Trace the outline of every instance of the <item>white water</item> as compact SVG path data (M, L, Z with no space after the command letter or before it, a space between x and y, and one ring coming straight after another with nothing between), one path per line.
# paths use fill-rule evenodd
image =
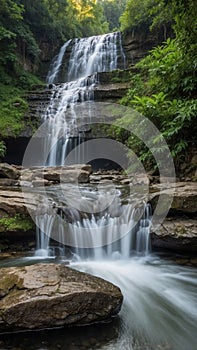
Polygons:
M66 253L61 247L68 246L74 260L89 259L99 260L102 259L119 259L121 258L126 259L134 254L147 255L150 251L150 240L151 210L150 205L141 203L137 208L132 204L121 204L120 191L116 190L114 197L108 195L107 191L103 193L96 191L90 191L86 188L84 192L81 190L85 197L85 207L81 201L78 209L61 204L58 215L54 209L54 212L49 209L49 214L46 213L38 214L37 219L37 245L36 256L64 255ZM71 189L73 205L77 200L74 194L74 189ZM112 202L103 210L103 203L107 203L107 197ZM61 191L58 198L60 203L65 198L61 198ZM51 239L56 240L57 244L51 245Z
M79 211L69 211L74 224L63 225L60 220L57 226L61 236L57 236L62 243L65 236L71 240L75 246L70 255L70 266L78 270L90 273L105 279L120 287L124 297L124 301L120 314L121 324L118 329L118 338L101 347L93 347L97 350L196 350L196 344L197 301L196 294L196 269L178 266L164 261L150 254L149 247L149 232L151 219L149 206L145 206L145 211L136 229L135 225L135 209L128 205L119 207L120 214L122 207L124 215L113 217L118 208L113 206L112 211L99 218L95 216L81 220ZM50 240L39 238L40 242L47 244L41 252L45 252L47 258L58 253L62 263L69 258L63 254L67 251L48 246ZM50 215L45 214L40 218L42 221L43 233L46 229L51 235L52 229L51 224L53 220ZM116 239L123 229L122 239ZM107 240L111 241L115 240L114 244L106 244ZM92 248L83 249L79 246L88 246ZM124 235L127 229L128 234Z
M122 322L118 339L103 347L102 350L175 350L196 350L197 299L195 291L197 286L196 277L196 271L191 268L187 268L168 264L156 258L150 256L145 258L138 258L115 260L81 261L78 263L73 263L71 266L81 271L87 272L105 279L120 287L124 297L123 306L120 315Z
M67 224L66 229L60 220L58 227L61 236L58 240L63 241L65 236L73 242L75 248L70 256L70 267L104 278L120 287L124 297L123 305L119 315L121 323L118 329L118 338L101 347L93 347L97 350L196 350L196 324L197 320L196 275L196 269L178 266L172 263L168 263L150 254L149 247L150 243L149 234L151 219L149 206L145 206L144 214L135 228L135 209L129 205L116 207L112 206L113 210L99 217L95 215L82 220L78 211L70 211L70 216L72 216L73 224ZM41 219L44 231L52 232L51 226L52 220L50 216L45 214ZM45 246L43 251L50 256L57 252L56 247ZM58 251L63 263L65 251ZM48 245L50 240L38 239ZM122 239L115 240L119 236L123 229ZM79 246L88 246L92 248L83 249ZM106 244L107 240L111 242L116 241L112 244ZM122 211L125 215L120 215ZM91 346L86 348L91 349Z
M120 60L125 65L125 58L121 43L121 34L117 32L87 38L75 39L72 49L69 61L67 75L65 82L59 85L53 85L52 96L48 107L44 113L43 119L49 123L49 130L46 141L46 151L49 156L47 165L63 165L67 152L69 139L74 136L78 136L77 123L75 110L75 106L77 102L89 101L94 99L94 88L98 81L97 72L111 71L117 68ZM63 58L67 48L71 41L69 41L62 47L58 56L51 68L48 75L48 83L57 83L57 76L61 68Z
M61 68L63 58L67 48L71 42L72 41L71 39L65 43L61 48L59 53L55 58L51 66L47 76L47 81L50 85L50 83L55 83L56 81L57 76Z
M120 50L121 59L123 60L123 65L125 62L125 57L122 49L121 40L121 34L118 32L97 36L89 37L88 38L76 39L72 49L68 70L68 81L74 80L91 75L98 72L102 72L111 71L117 68L118 64L118 50Z

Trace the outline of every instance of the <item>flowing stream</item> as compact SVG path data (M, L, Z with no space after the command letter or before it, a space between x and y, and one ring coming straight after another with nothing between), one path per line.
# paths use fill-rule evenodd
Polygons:
M54 248L50 243L53 225L58 234L55 238L60 242L58 254L62 264L67 257L68 249L70 253L70 267L102 277L120 287L124 297L123 307L118 317L109 323L84 327L16 334L2 336L0 340L0 349L43 350L87 350L192 350L196 350L196 326L197 322L196 297L196 272L194 268L180 266L165 261L151 253L149 236L151 223L151 210L148 204L142 203L143 209L139 217L137 208L129 204L123 204L118 189L111 204L105 211L96 211L91 215L82 217L79 211L66 209L66 213L71 219L64 224L64 206L56 218L46 213L37 217L40 228L37 233L37 249L35 258L27 258L1 263L2 266L29 264L44 261L53 261L57 252L57 244ZM120 60L124 63L125 58L121 45L121 33L113 33L100 36L75 40L71 52L64 83L57 84L66 50L70 47L71 41L67 42L61 49L59 54L55 59L48 75L48 82L53 84L53 94L49 105L42 118L50 120L50 128L47 142L51 149L47 164L54 165L63 164L69 149L68 145L73 135L73 130L76 126L75 113L75 104L81 101L88 101L94 98L93 88L97 82L97 72L113 70L117 68ZM94 200L98 204L98 193L87 188L82 190L91 204ZM69 120L65 117L69 108L72 112ZM68 241L64 241L66 229Z

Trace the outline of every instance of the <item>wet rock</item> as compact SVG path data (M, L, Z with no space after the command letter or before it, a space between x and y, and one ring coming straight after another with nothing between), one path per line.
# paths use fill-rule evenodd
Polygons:
M131 29L124 34L122 38L122 43L126 59L127 64L134 64L147 55L148 51L150 50L154 47L166 40L164 36L164 34L162 28L158 29L158 28L150 31L146 28L144 27L142 28L141 26ZM170 36L171 32L170 28L171 27L167 28L167 37Z
M6 215L14 216L16 214L27 214L29 209L36 211L37 206L38 202L38 197L36 194L32 193L27 193L25 194L26 198L26 202L25 200L22 192L18 191L6 190L0 190L0 212L1 216Z
M129 83L110 83L112 84L100 85L96 86L94 90L94 99L97 100L101 100L109 98L112 99L118 99L123 97L126 93L129 87Z
M162 225L158 228L156 232L151 232L151 241L153 249L166 250L181 252L186 252L191 254L197 252L197 221L192 219L188 219L179 217L170 217L165 219Z
M193 214L197 213L197 183L193 182L179 182L175 184L175 185L171 183L167 183L164 185L160 184L152 185L151 187L151 191L155 191L156 192L150 194L150 201L153 207L154 208L155 208L159 197L160 195L164 202L166 200L164 199L172 198L172 202L170 210L172 212L182 213ZM175 186L175 192L173 188L173 187Z
M89 177L92 171L91 165L85 164L77 164L75 165L67 166L47 167L43 167L27 169L23 169L21 172L21 183L28 186L31 184L36 187L41 186L50 185L56 183L72 183L74 182L85 183L89 182Z
M20 182L19 184L19 180L17 180L6 178L0 178L0 187L6 187L15 186L19 186Z
M36 329L62 326L64 325L89 324L107 319L119 312L123 298L120 289L112 284L104 280L69 268L62 265L48 264L38 264L30 266L20 267L2 268L0 271L0 331L11 331L23 329Z
M155 191L154 193L150 193L150 202L155 210L159 196L164 203L170 199L172 202L168 213L162 211L163 209L161 204L158 214L165 215L167 216L161 226L151 233L152 249L167 250L177 252L195 253L197 250L197 221L195 220L197 211L197 183L193 182L176 182L174 191L174 184L169 182L164 185L160 184L151 185L151 191Z
M19 178L20 174L20 172L13 166L6 163L0 163L0 178L3 178L14 179L14 180Z
M34 178L36 179L32 181L32 183L33 187L48 186L50 185L50 182L48 180L44 179Z

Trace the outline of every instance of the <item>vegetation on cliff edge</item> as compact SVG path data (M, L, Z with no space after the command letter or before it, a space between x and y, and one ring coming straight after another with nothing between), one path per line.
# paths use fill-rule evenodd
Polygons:
M155 124L162 134L170 147L171 153L174 158L177 169L179 169L181 164L188 160L188 152L196 149L197 119L197 106L196 93L197 79L196 75L197 61L197 45L196 41L197 29L197 23L196 19L197 11L195 0L183 1L185 0L170 0L166 1L150 0L136 1L128 0L126 10L122 17L122 23L126 28L147 24L151 27L167 22L165 14L171 13L170 18L173 24L174 35L174 39L168 38L165 43L153 49L148 56L141 60L136 66L139 70L137 74L132 74L130 78L131 86L126 96L122 99L122 103L131 107L145 116ZM119 138L129 146L134 151L139 154L142 161L151 168L156 165L151 153L139 139L132 135L129 136L120 129L130 122L127 115L126 120L123 116L119 121L120 128L112 131ZM160 144L160 139L153 140L156 149L160 152L159 146ZM155 15L153 17L153 8L151 12L150 4L155 4L154 11ZM139 6L144 6L144 11L140 12L138 10ZM132 12L137 14L131 18L128 14Z

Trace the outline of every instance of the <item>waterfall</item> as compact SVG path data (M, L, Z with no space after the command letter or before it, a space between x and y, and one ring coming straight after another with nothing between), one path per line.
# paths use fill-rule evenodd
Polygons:
M118 317L114 323L95 325L97 332L95 337L92 327L80 330L83 335L84 343L79 335L80 329L63 328L54 333L51 328L47 334L44 330L44 337L31 332L23 333L18 332L13 335L4 334L6 341L0 342L4 348L37 349L45 348L50 349L74 349L117 350L122 349L127 350L152 349L191 350L196 350L196 273L193 267L176 265L150 254L150 230L152 218L151 207L146 203L144 198L139 200L139 189L133 188L132 194L121 194L125 189L120 183L115 187L113 199L105 209L99 204L108 203L106 185L103 192L94 185L81 185L78 189L81 194L80 201L75 195L75 185L66 184L64 192L63 184L43 190L49 194L46 203L40 197L36 220L37 226L37 248L34 259L59 256L63 265L68 258L71 267L97 276L109 281L115 285L119 286L124 296L123 305ZM124 65L125 59L121 44L121 37L119 33L114 33L100 36L69 41L62 47L55 59L48 75L48 82L54 86L51 100L43 119L49 119L49 134L46 140L47 146L52 149L47 160L50 165L64 164L65 156L72 148L72 141L76 145L83 141L78 135L75 107L78 102L85 101L91 101L94 97L94 87L98 81L97 71L117 69L120 57ZM66 78L67 82L56 85L64 60L65 51L72 45ZM83 205L84 198L94 210L85 211ZM72 201L65 198L69 191ZM78 154L77 159L81 160L82 155ZM42 196L42 189L37 190ZM79 206L76 210L77 199ZM138 183L137 187L143 186Z
M56 210L53 215L45 213L37 216L38 229L37 236L37 243L38 241L36 256L52 256L57 255L62 256L66 253L64 247L66 247L72 260L91 259L95 260L110 259L127 259L132 255L146 255L150 253L150 238L151 214L151 208L149 204L142 203L141 206L135 207L131 204L121 204L121 200L117 191L115 198L109 207L102 211L88 214L77 209L59 206ZM90 196L97 195L90 192ZM105 199L103 194L102 200ZM51 243L53 240L54 244Z
M61 48L59 54L54 58L53 63L52 63L47 76L47 82L50 83L55 83L62 64L62 62L65 52L67 48L71 42L72 41L71 39L65 43Z
M75 147L83 141L83 136L79 136L77 128L77 118L76 107L79 102L90 101L94 100L94 88L98 81L98 72L105 72L114 70L121 66L125 66L125 57L122 46L120 31L97 36L71 40L64 44L53 61L48 74L48 82L53 85L51 100L43 116L44 120L48 121L48 134L46 138L46 149L50 150L47 160L47 165L55 166L64 164L66 155ZM57 250L57 246L51 246L51 239L55 230L55 240L60 243L59 256L64 254L62 247L66 246L70 248L75 259L88 258L98 259L109 258L128 258L133 251L143 254L148 254L150 247L149 235L151 218L150 205L143 205L143 214L139 218L137 214L139 210L130 204L122 205L118 190L113 203L103 212L97 208L97 212L93 211L91 215L81 214L72 208L67 208L60 211L60 215L42 214L37 217L38 228L37 239L38 243L36 255L48 256L54 255ZM62 75L61 71L65 61L67 62L67 70L63 69L63 72L67 71L65 75L65 82L57 84L58 77ZM76 163L80 163L82 159L82 154L76 154ZM69 59L64 59L66 52L69 47ZM65 215L65 211L72 219L70 223ZM105 193L99 200L105 203Z
M116 32L107 34L80 39L70 40L62 46L59 54L53 62L48 75L48 82L53 83L52 94L49 105L43 115L43 120L49 122L49 131L46 140L46 149L50 150L48 158L47 165L55 166L56 165L63 165L65 158L68 153L68 149L69 141L74 137L78 138L78 144L83 141L78 136L77 123L77 119L75 111L75 107L78 102L90 101L94 99L94 88L98 83L98 78L97 73L102 72L111 71L118 68L120 64L125 66L125 58L121 43L121 33ZM67 49L72 43L72 48L69 59L67 73L65 77L65 83L57 84L58 73L61 69L63 59Z
M119 48L123 59L124 57L120 40L121 37L119 32L116 32L103 35L90 37L81 39L76 39L73 46L69 63L68 70L68 81L74 80L91 75L98 72L102 72L111 71L117 68L118 64L118 50Z

